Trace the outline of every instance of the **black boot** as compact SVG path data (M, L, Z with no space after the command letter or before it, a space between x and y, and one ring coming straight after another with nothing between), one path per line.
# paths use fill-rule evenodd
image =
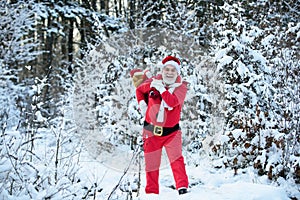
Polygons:
M182 188L178 189L179 196L180 195L188 193L187 192L187 188Z

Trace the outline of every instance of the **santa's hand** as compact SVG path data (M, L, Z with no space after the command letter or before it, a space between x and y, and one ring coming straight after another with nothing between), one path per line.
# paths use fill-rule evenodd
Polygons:
M146 113L148 107L145 101L143 100L142 99L139 103L139 107L141 111L141 113L144 117Z
M153 80L150 85L150 88L154 88L160 92L161 95L164 91L166 91L165 87L162 82L162 80L153 79Z

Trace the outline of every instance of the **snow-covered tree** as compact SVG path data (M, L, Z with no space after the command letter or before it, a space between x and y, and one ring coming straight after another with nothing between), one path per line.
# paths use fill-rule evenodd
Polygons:
M0 15L1 13L0 25L1 29L0 30L0 57L3 61L2 62L3 66L10 66L11 68L15 68L21 65L27 64L32 60L36 59L37 55L42 54L36 48L38 44L35 39L34 33L35 29L35 16L36 10L32 6L32 1L25 5L23 1L19 1L15 4L10 4L3 0L0 3L1 8Z
M261 51L255 45L263 31L259 28L248 23L244 15L245 10L238 4L230 5L226 3L223 7L224 11L224 18L216 23L216 54L215 59L218 66L218 71L224 82L225 103L224 114L226 119L225 124L225 134L228 139L224 142L228 143L224 153L228 156L228 160L224 159L225 166L230 166L237 168L248 166L260 153L261 147L261 141L269 134L273 135L272 129L274 128L274 124L271 123L274 118L271 114L266 114L273 109L269 102L274 92L271 86L270 75L270 69L268 66L268 62Z
M300 128L299 123L299 101L300 103L299 86L299 45L297 32L300 30L300 24L291 22L290 24L281 31L275 31L269 35L269 39L265 41L265 47L267 50L273 70L273 84L276 89L276 94L274 100L278 106L274 111L277 115L277 122L278 130L281 135L280 139L282 152L282 161L273 164L279 164L275 168L273 173L277 174L279 173L283 178L292 177L298 182L300 181L299 170L300 172L300 161L299 154L300 146L298 137ZM278 140L277 138L272 140Z
M23 74L28 73L31 69L30 63L38 57L41 53L37 48L38 44L35 39L34 33L35 27L35 18L34 18L36 10L32 6L33 1L28 4L24 4L21 0L14 4L10 4L5 1L0 1L1 18L0 21L0 67L1 95L0 99L1 109L1 115L7 115L2 122L6 124L7 128L17 127L18 128L22 127L25 121L24 117L26 112L30 106L31 87L26 87Z
M283 84L288 82L284 78L290 77L294 85L298 82L294 74L295 61L291 61L290 67L281 64L287 62L287 60L295 60L296 55L294 50L296 43L284 49L285 54L278 54L274 60L274 52L282 52L280 45L276 38L282 38L281 33L277 36L273 35L280 29L270 27L262 29L258 26L252 25L257 23L252 19L247 18L244 7L240 4L226 4L222 7L224 11L224 18L216 23L216 43L217 50L215 59L218 66L219 72L225 84L225 124L224 135L220 136L220 143L213 146L213 151L222 156L222 161L224 166L229 166L235 169L252 166L257 169L258 174L263 175L268 175L269 179L276 180L280 177L286 177L289 170L296 176L298 168L298 158L294 157L290 160L290 153L291 149L298 149L299 144L294 137L297 131L297 126L291 126L291 121L296 122L299 120L291 120L286 114L291 112L286 112L287 108L293 109L291 105L297 105L298 98L296 90L291 85ZM289 130L283 131L285 129L278 125L285 119L289 119L289 123L285 123L284 128L288 124ZM286 31L294 35L297 26ZM293 41L297 41L291 35L283 34ZM280 55L289 55L285 62ZM293 90L293 100L287 98ZM282 107L283 103L285 108Z

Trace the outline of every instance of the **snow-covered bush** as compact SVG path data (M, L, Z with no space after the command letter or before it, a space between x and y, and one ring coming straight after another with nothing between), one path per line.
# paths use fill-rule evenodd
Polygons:
M30 61L34 60L37 56L41 54L36 48L38 46L38 42L35 39L33 34L32 34L35 29L35 17L36 11L33 5L33 1L29 1L25 3L23 1L19 1L14 4L10 4L4 0L0 0L0 12L1 16L0 23L0 58L3 59L3 64L5 67L9 66L15 69L21 65L27 65Z
M79 183L79 179L76 174L78 170L78 168L74 162L74 156L78 156L78 147L75 141L70 142L72 137L69 136L72 131L66 132L59 130L61 127L57 128L53 128L52 133L40 131L40 134L36 134L34 138L28 138L27 135L19 131L3 131L0 139L0 143L2 147L0 154L1 164L1 169L0 176L1 182L0 199L14 199L18 198L23 199L45 199L50 198L63 199L72 199L72 196L80 194L79 191L82 190L82 196L84 192L83 186ZM31 145L35 142L35 146Z
M289 131L279 125L286 120L297 123L298 119L291 116L287 117L287 112L284 111L298 104L299 99L297 90L287 87L292 90L288 93L293 93L293 100L289 101L288 94L277 89L284 88L287 92L286 87L277 87L275 83L284 83L283 76L276 80L275 75L280 75L288 69L287 65L283 68L277 67L268 51L275 52L278 47L279 42L270 47L269 43L273 37L264 38L261 36L269 33L269 30L264 30L255 25L245 18L245 11L240 4L227 5L226 3L223 7L224 13L224 18L215 24L216 32L217 33L215 42L216 48L215 60L218 66L218 72L224 81L225 105L224 112L226 121L225 122L224 131L221 142L213 146L212 151L218 155L222 159L224 167L231 167L237 171L237 169L252 166L257 169L259 175L267 175L270 179L275 180L279 177L286 177L291 170L294 177L297 177L299 158L297 153L293 153L298 149L299 141L296 141L295 134L299 131L299 127L295 126L289 126ZM284 77L290 77L294 84L298 85L298 80L293 73L298 70L292 69L289 73L285 73ZM292 159L290 159L291 150L293 148ZM285 108L281 106L287 100L289 103L284 104ZM286 60L294 60L294 57L290 57ZM292 68L299 65L292 63ZM286 52L290 51L286 48Z
M273 111L277 114L277 123L278 129L283 139L283 143L282 152L283 162L280 163L280 169L275 169L272 171L280 171L280 176L287 178L293 177L298 184L300 181L300 156L299 131L300 125L299 120L300 96L299 89L300 85L299 72L300 68L299 57L300 57L299 50L299 39L300 23L289 23L288 27L284 27L282 31L275 31L271 34L272 38L265 46L268 51L270 58L270 62L273 69L273 84L276 89L276 94L274 100L277 105L277 109ZM271 51L276 56L270 56Z
M1 85L0 90L1 96L0 101L1 105L0 142L1 149L0 154L0 180L1 184L0 195L0 199L56 199L71 199L78 195L84 196L87 192L85 188L92 188L88 183L81 183L77 175L78 169L76 161L80 155L80 142L76 136L75 130L72 126L71 115L67 112L72 109L66 107L68 100L61 103L59 114L62 118L56 118L50 121L41 114L40 108L43 104L40 97L41 92L47 83L47 78L42 79L36 78L35 85L28 86L25 81L18 84L15 83L18 78L11 69L6 70L1 64L0 77ZM41 125L49 129L40 129Z

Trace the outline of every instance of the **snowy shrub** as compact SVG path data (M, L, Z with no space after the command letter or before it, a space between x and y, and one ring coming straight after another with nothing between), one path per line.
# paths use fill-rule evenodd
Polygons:
M38 42L35 41L32 32L36 27L34 15L36 11L32 6L33 2L29 1L25 5L23 1L19 1L14 4L10 4L5 1L1 1L0 6L1 19L0 20L0 86L0 95L1 93L0 101L1 107L0 114L2 119L2 123L6 123L7 129L14 127L23 128L26 126L26 118L27 113L30 109L31 100L33 92L31 86L27 87L33 83L23 79L23 75L27 73L31 67L30 62L36 59L41 52L37 50Z
M36 12L35 7L32 7L34 1L29 1L25 3L23 1L19 1L14 4L10 4L6 1L2 0L0 2L0 12L1 16L0 23L0 58L3 59L3 64L12 68L15 68L21 65L27 65L29 62L34 60L41 52L37 50L38 42L36 42L32 33L34 30L36 25L34 16Z
M75 139L70 136L71 130L67 133L60 129L63 127L54 128L53 126L52 133L39 131L41 132L30 139L27 134L17 131L3 131L0 138L0 143L2 147L0 154L1 166L0 178L1 180L1 188L0 193L1 199L73 199L75 195L83 194L84 190L77 175L78 168L76 165L74 157L78 155L79 149L76 140L72 142L70 141Z
M278 44L278 40L283 40L284 38L286 42L281 44L280 48L273 48L276 53L276 56L270 58L272 64L274 69L273 74L274 79L273 84L276 89L276 95L274 100L277 105L277 109L273 111L277 114L277 122L278 130L284 139L283 148L282 147L284 161L281 168L283 168L281 176L286 177L293 177L299 184L300 178L299 174L300 170L300 151L299 136L299 124L300 103L299 101L300 97L299 88L300 84L299 73L299 53L296 49L300 42L296 42L299 37L296 33L299 32L300 24L291 23L287 28L270 42L269 46L274 46ZM286 38L290 38L287 41Z
M1 147L0 156L0 176L1 182L0 199L7 199L71 199L78 195L84 196L85 191L84 187L89 187L88 183L82 186L77 175L78 168L76 161L79 156L80 150L79 146L80 142L76 139L75 130L72 126L71 115L67 111L72 109L61 106L62 118L57 118L51 121L42 116L39 108L41 105L39 98L45 84L45 80L36 79L36 85L28 88L21 85L14 85L10 79L13 76L5 76L8 80L1 76L1 81L6 80L7 87L5 87L0 91L3 95L0 101L3 106L1 110L1 130L0 143ZM48 127L47 130L39 128L38 123ZM28 106L26 103L31 102L32 104ZM68 104L64 101L63 105Z
M0 131L1 129L6 128L10 129L10 128L18 126L20 118L20 110L18 109L17 102L21 100L22 101L24 97L22 93L24 93L21 91L26 89L25 88L21 88L15 85L15 84L12 80L17 78L18 77L14 75L6 76L9 74L14 70L5 70L5 68L1 66L0 71L0 92L1 94L0 99L1 109L0 107L1 124ZM4 127L4 123L5 123L5 127ZM0 65L2 64L1 62Z
M257 171L259 175L267 175L269 179L275 180L279 177L283 177L292 176L298 180L299 162L299 154L294 152L299 148L299 143L295 136L299 130L298 110L299 90L293 88L293 86L287 86L290 79L298 89L299 78L296 78L295 72L298 71L296 62L291 60L297 60L295 54L284 61L278 55L275 60L273 55L269 54L270 51L276 52L279 47L280 41L274 42L274 35L267 38L262 38L268 31L263 30L247 22L244 17L244 11L239 4L225 4L223 8L225 12L224 18L215 24L216 31L219 34L215 41L216 49L215 60L218 66L218 71L224 82L225 103L224 112L226 121L225 121L223 141L213 146L212 152L220 157L225 167L232 167L237 174L237 169L253 166ZM288 29L295 31L297 27ZM289 52L288 48L283 51ZM287 64L288 60L293 63ZM293 98L289 95L293 93ZM275 61L281 61L279 64ZM290 70L288 66L292 66Z

